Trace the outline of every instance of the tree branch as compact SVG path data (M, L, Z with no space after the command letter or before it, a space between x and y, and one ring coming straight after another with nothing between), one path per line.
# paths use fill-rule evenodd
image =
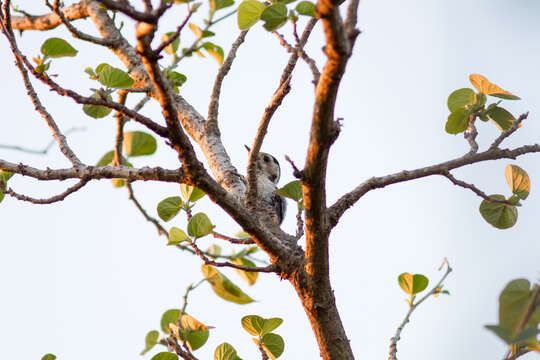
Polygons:
M89 179L81 179L79 182L62 193L52 197L43 199L39 199L30 197L17 193L10 188L4 189L3 190L5 193L19 200L29 202L35 204L51 204L57 202L62 201L68 196L77 191L83 187L88 183ZM0 182L0 188L3 184L3 182Z
M487 201L497 203L501 203L509 205L513 205L509 201L505 200L501 200L489 197L489 196L472 184L467 183L463 181L456 179L448 170L442 170L441 175L449 179L453 184L464 188L469 189L482 198Z
M388 360L397 360L397 343L400 339L400 335L403 329L410 320L410 316L415 309L428 298L439 293L444 281L448 275L453 271L449 264L446 258L445 258L439 270L446 264L446 271L439 282L427 293L416 303L410 303L410 307L404 319L398 327L396 331L394 336L390 340L390 345L389 356Z
M491 145L489 149L492 150L498 148L501 143L508 137L514 133L520 126L521 122L527 119L529 113L527 111L527 113L520 115L518 119L517 120L513 122L512 126L507 130L501 133L495 140Z
M306 53L304 49L299 47L300 43L300 39L298 39L295 48L287 42L283 35L282 35L276 31L272 32L277 36L279 40L281 45L290 53L297 53L306 63L309 67L313 75L313 83L315 86L318 82L320 77L320 71L319 71L315 61Z
M36 30L43 31L52 29L62 24L62 19L55 13L48 14L37 16L16 16L12 17L11 24L12 28L16 30ZM72 5L62 9L62 12L67 20L70 21L85 18L89 16L87 9L82 0L81 2Z
M485 161L503 159L515 159L520 156L526 154L540 152L540 145L535 144L533 145L526 145L512 149L499 149L501 148L490 149L480 153L470 154L441 163L412 170L404 170L400 172L380 177L373 177L365 181L354 189L337 200L328 210L328 226L332 228L336 226L341 216L364 195L368 192L374 189L382 188L389 185L434 175L438 175L445 171L448 171L468 165Z

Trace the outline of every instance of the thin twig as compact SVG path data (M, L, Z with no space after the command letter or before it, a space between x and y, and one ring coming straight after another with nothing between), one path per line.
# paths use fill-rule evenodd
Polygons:
M282 46L290 53L297 53L306 63L309 67L313 75L313 83L315 86L318 82L320 77L320 72L317 66L315 61L310 57L302 47L300 47L300 40L298 37L296 46L294 47L286 41L283 35L274 30L274 33L278 38Z
M247 34L248 30L245 30L240 32L239 36L237 38L233 43L227 57L220 68L216 77L210 99L209 107L208 111L207 124L213 124L217 125L218 112L219 108L219 101L222 83L224 79L227 75L229 71L236 56L237 51L240 46L244 41Z
M285 157L286 161L290 163L293 169L293 175L298 179L303 179L304 175L302 171L297 168L297 167L291 158L287 155L285 155Z
M447 276L453 271L449 264L446 258L445 258L439 270L441 270L446 264L446 271L445 273L437 284L417 302L413 304L411 301L410 307L404 319L398 327L394 335L390 340L389 360L397 360L397 343L400 339L400 335L403 329L409 321L412 313L416 308L428 298L439 293L442 285Z
M19 200L29 202L35 204L51 204L57 202L62 201L68 196L77 191L86 185L89 181L89 179L82 179L73 186L68 188L68 189L60 194L54 196L49 198L42 199L34 198L17 193L10 188L5 189L4 192L9 195ZM0 186L3 185L3 182L0 182Z
M467 130L464 133L464 137L468 142L470 146L471 150L470 148L469 154L472 154L477 153L479 147L476 141L476 138L478 134L478 132L475 126L475 123L476 115L472 114L469 117L469 122Z
M241 239L230 237L226 235L213 231L212 234L214 238L218 238L224 240L225 240L233 244L240 244L244 245L255 244L255 242L251 239Z
M179 37L182 30L185 26L193 14L192 8L188 6L188 13L186 17L182 23L177 27L177 29L173 35L168 37L166 40L161 43L155 51L155 55L159 55L162 50L166 47L172 43Z
M190 241L188 246L191 246L195 252L203 261L207 265L211 265L217 267L228 267L249 272L262 272L267 273L274 272L278 272L278 267L276 264L272 264L265 267L250 267L236 264L229 262L217 262L212 260L208 258L202 250L197 246L195 242Z
M303 208L299 206L298 207L298 211L296 217L297 221L297 225L296 238L299 239L304 235L304 224L302 216L303 210Z
M514 121L511 127L507 130L501 133L490 146L489 150L497 149L502 142L504 140L511 135L519 128L521 123L526 119L527 119L529 113L528 112L519 116L517 120Z
M496 203L500 203L508 205L514 205L506 200L502 200L493 198L489 196L479 189L476 186L457 179L447 170L441 171L441 175L447 178L455 185L465 188L469 189L482 198L487 201Z
M56 142L56 139L52 139L43 149L31 149L19 146L13 145L6 145L0 144L0 148L3 149L18 151L26 153L41 155L46 155L52 147ZM80 131L85 131L87 127L74 127L65 131L64 134L66 136L73 132Z
M113 166L121 165L125 165L123 159L122 152L122 148L124 136L124 125L126 120L124 115L120 112L116 112L115 116L117 120L117 130L115 142L114 155L113 162ZM124 105L125 105L126 100L128 92L124 91L119 91L118 96L118 103Z

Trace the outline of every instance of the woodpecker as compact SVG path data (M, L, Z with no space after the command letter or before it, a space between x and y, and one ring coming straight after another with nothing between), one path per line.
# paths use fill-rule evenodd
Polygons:
M277 185L280 179L281 172L279 163L275 157L267 153L259 152L255 165L257 173L257 192L259 200L262 202L263 208L272 210L272 217L277 224L281 225L285 216L286 210L286 199L274 192L278 188ZM245 146L248 151L248 153L250 150L249 146Z

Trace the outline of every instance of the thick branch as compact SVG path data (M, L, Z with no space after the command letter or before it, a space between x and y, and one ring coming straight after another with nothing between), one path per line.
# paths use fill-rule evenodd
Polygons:
M12 28L16 30L38 30L40 31L52 29L62 24L61 17L54 13L38 16L13 16L11 22ZM88 17L87 8L82 1L67 7L63 8L62 11L66 19L70 21Z
M513 149L491 149L480 153L468 154L462 157L437 164L412 170L406 170L396 173L379 177L373 177L365 181L350 192L346 194L336 201L328 210L328 226L334 227L346 210L352 206L364 195L368 192L374 189L382 188L389 185L434 175L442 174L444 171L448 171L468 165L485 161L503 159L515 159L520 156L526 154L540 152L540 145L535 144L533 145L526 145Z

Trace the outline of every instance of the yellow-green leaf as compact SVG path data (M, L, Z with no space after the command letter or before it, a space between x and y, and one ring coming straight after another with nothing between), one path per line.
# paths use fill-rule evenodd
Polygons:
M505 172L505 176L508 183L512 192L517 195L520 199L525 200L528 196L530 192L530 180L528 175L526 171L519 167L515 165L510 165L510 164L506 166Z
M257 272L250 272L239 269L235 269L240 276L246 281L249 286L253 285L257 281L259 273ZM245 257L241 257L233 260L232 262L238 265L241 265L247 267L256 267L256 265L250 260L245 258Z
M252 26L260 19L261 15L265 8L264 4L256 0L245 0L238 6L238 15L237 19L238 25L240 30L247 30Z
M182 183L180 186L181 193L185 201L191 202L195 202L205 196L205 192L200 189L194 186L187 185Z
M178 49L179 47L180 42L180 38L179 36L163 49L169 54L174 55ZM162 41L164 42L170 39L175 33L176 32L168 32L162 35Z
M157 143L155 138L151 135L141 131L129 131L124 134L124 139L123 144L124 150L128 156L135 156L150 155L156 152L157 147Z
M211 222L207 215L201 212L196 214L191 217L188 224L188 234L196 238L204 237L212 232L214 227Z
M182 205L182 199L177 196L172 196L174 197L169 197L159 202L157 206L157 212L159 217L164 221L168 221L175 217L181 209Z
M253 302L254 300L246 294L237 286L233 283L224 275L213 267L209 265L203 265L202 270L203 274L207 280L210 284L213 290L217 295L225 300L239 304L247 304Z
M284 343L283 339L280 335L273 333L269 333L264 335L262 339L262 344L263 348L268 356L272 359L277 359L283 353L284 349Z
M153 331L148 332L145 338L145 347L141 353L141 356L145 354L149 351L158 343L159 333L159 332L155 330L151 330Z
M76 55L78 51L71 46L68 42L60 38L48 38L43 44L41 48L41 53L45 56L49 58L72 57Z
M469 77L470 81L475 88L482 93L496 97L509 100L520 100L519 97L507 91L492 83L485 77L479 74L471 74Z
M169 233L168 237L169 241L167 245L177 245L188 239L188 237L186 233L182 230L176 227L172 227L169 232Z
M398 278L398 282L403 291L408 294L412 295L416 294L425 290L428 285L429 281L424 275L418 274L413 275L409 273L405 272L405 273L400 274Z

